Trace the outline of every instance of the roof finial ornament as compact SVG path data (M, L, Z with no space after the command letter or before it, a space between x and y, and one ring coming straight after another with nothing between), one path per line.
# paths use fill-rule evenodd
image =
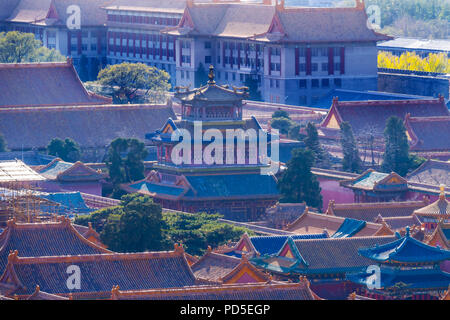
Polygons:
M406 235L404 236L409 237L410 237L410 227L408 227L410 226L406 227Z
M441 200L445 200L446 197L445 192L445 187L447 187L443 184L440 184L439 189L440 187L440 194L439 199Z
M216 83L214 79L215 79L214 67L215 66L211 65L210 64L208 77L209 79L208 84L213 85L217 84Z

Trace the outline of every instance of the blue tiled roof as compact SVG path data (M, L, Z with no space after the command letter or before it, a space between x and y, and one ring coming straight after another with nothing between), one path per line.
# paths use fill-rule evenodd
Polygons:
M70 163L62 161L55 161L54 163L45 168L41 171L39 173L45 177L52 180L56 179L59 173L63 172L67 170L73 166L73 163Z
M275 180L272 176L256 174L240 174L236 175L216 175L194 176L186 176L188 181L196 192L196 197L220 197L239 196L262 195L268 195L273 196L279 194ZM193 196L193 193L188 193L187 196Z
M59 213L88 213L92 210L87 207L86 203L82 197L80 192L68 192L64 193L52 193L40 195L41 197L60 204ZM48 210L52 211L52 208L48 208ZM45 211L45 208L41 208Z
M142 192L147 192L161 194L165 194L174 196L178 196L182 194L184 190L184 188L159 185L147 182L143 181L145 182L140 182L129 186L132 188Z
M347 217L339 228L331 237L332 238L344 238L351 237L358 233L360 231L366 226L366 222L364 221L348 218Z
M409 229L407 235L402 238L386 244L378 246L358 249L358 252L363 256L378 262L384 262L386 263L391 261L403 263L435 263L450 259L450 251L430 246L415 239L409 236Z
M371 171L357 180L352 184L355 187L369 188L373 188L376 183L382 180L388 176L390 174L384 173Z
M450 274L443 272L438 268L426 269L427 268L407 270L409 269L398 270L382 267L380 277L381 282L380 284L381 288L390 288L399 283L405 283L407 289L447 289L450 283ZM365 272L353 273L347 274L346 278L351 281L356 283L366 285L371 275Z
M321 234L307 234L303 235L281 236L269 236L251 237L250 239L252 243L255 248L261 255L270 254L275 254L279 252L279 251L287 241L288 237L290 237L294 240L309 239L319 239L328 238L326 233Z

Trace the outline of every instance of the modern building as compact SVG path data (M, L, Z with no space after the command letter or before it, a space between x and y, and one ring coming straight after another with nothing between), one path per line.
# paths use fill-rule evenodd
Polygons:
M288 7L282 0L273 5L268 1L258 4L236 2L195 3L188 0L182 19L177 27L166 29L163 33L177 38L177 85L195 87L195 76L199 71L199 66L213 64L217 66L217 82L239 86L249 83L249 78L257 83L263 99L268 102L302 105L314 104L323 96L335 88L359 90L377 90L377 53L376 42L390 38L367 28L367 18L363 2L358 0L355 7L347 8Z
M106 13L101 7L111 2L103 0L5 0L10 5L5 5L4 12L4 18L0 13L0 31L17 31L35 34L36 39L40 40L46 47L60 51L65 56L72 57L76 68L80 72L82 68L86 69L89 78L96 78L100 65L106 65L106 51L107 47L106 38Z
M446 54L450 58L450 40L446 39L426 39L404 38L399 38L381 42L377 46L379 51L385 51L390 52L395 55L400 55L407 52L414 52L422 57L427 57L431 53L437 54L442 53Z

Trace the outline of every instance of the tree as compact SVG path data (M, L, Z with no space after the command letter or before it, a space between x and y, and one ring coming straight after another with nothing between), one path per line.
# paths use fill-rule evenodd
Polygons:
M279 130L281 134L287 135L289 132L294 123L289 119L287 118L273 118L271 121L271 127Z
M0 33L0 63L13 63L36 62L59 61L63 61L66 59L59 52L53 49L51 50L42 46L42 41L36 40L34 34L30 33L23 33L16 31L6 32Z
M259 84L256 75L249 74L246 78L243 85L249 88L249 99L255 101L261 101L262 97L261 98L261 93L259 89Z
M8 151L6 139L4 138L3 134L0 133L0 152L6 152Z
M385 151L383 159L382 168L383 172L395 172L403 177L407 174L411 164L410 162L409 147L408 141L406 133L406 129L401 118L392 115L387 121L384 133L385 143Z
M139 90L145 91L140 96L146 96L150 91L155 92L167 92L170 88L169 80L170 76L166 71L157 69L157 68L148 66L142 63L125 63L108 66L100 71L98 75L98 83L108 87L112 90L113 99L118 103L134 103L139 101Z
M343 122L340 126L341 142L343 153L343 160L342 162L344 171L355 172L360 172L362 167L361 161L356 143L351 126L348 122Z
M47 147L48 154L51 155L56 156L60 158L64 161L71 162L75 162L79 160L81 156L80 146L74 140L67 138L64 140L57 138L52 139Z
M330 158L328 154L322 147L319 140L318 132L316 126L312 123L310 121L306 127L306 136L303 141L304 141L306 147L312 151L314 156L314 165L323 168L327 168L331 166Z
M81 54L79 65L79 78L84 82L89 80L89 62L87 57L83 54L82 56Z
M144 179L144 166L143 161L148 154L148 152L145 148L145 144L137 139L130 139L118 138L112 141L108 149L107 156L105 161L108 168L110 180L113 185L113 194L117 193L119 184Z
M204 65L201 63L200 62L197 70L195 73L195 87L198 88L202 86L206 85L209 80L207 71L205 69Z
M314 155L312 151L307 149L294 149L292 153L292 158L288 161L286 170L282 175L278 183L278 187L281 194L281 202L288 203L298 203L305 202L308 206L321 209L322 205L322 195L320 194L321 190L319 183L311 171L314 161Z
M283 110L280 109L280 110L275 111L272 115L272 119L279 118L283 118L290 119L289 113L287 111Z

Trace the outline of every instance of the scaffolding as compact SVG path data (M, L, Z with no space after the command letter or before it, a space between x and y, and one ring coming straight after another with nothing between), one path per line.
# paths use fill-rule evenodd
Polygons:
M41 197L37 186L33 184L25 182L0 182L0 227L4 227L9 219L14 219L19 222L27 223L31 223L49 221L54 221L58 215L59 208L60 204Z

